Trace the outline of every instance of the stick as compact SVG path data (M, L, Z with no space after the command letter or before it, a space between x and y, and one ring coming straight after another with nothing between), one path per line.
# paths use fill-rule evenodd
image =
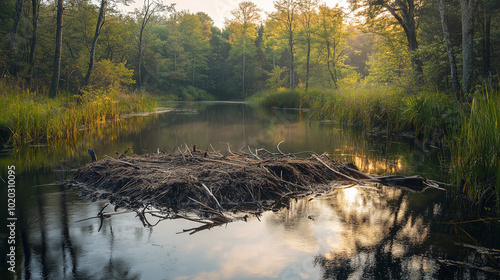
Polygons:
M316 155L312 155L312 157L319 161L321 163L331 171L338 175L339 176L349 181L355 182L359 184L360 182L357 180L349 176L335 170L328 165L322 160L317 156Z
M221 206L216 198L212 193L207 187L204 183L201 183L201 184L210 196L214 199L219 210L221 211L223 210L222 206Z
M248 149L250 153L250 154L259 160L261 159L257 156L257 149L255 154L254 154L249 146L248 145Z
M230 147L229 142L225 143L227 144L227 149L230 154L234 156L235 154L231 151Z
M192 158L193 156L193 155L190 150L186 143L185 142L185 147L187 151L188 151L191 156Z
M222 157L223 155L219 152L215 150L211 143L210 142L210 146L214 152L218 154L218 155Z
M358 170L353 169L346 166L343 167L348 170L348 171L356 174L362 178L360 179L367 179L371 182L380 182L380 180L370 175L364 173Z
M279 145L283 142L285 141L283 140L281 141L277 144L277 149L282 155L286 156L286 154L285 154L279 149Z
M107 155L103 155L107 158L115 161L120 162L135 168L136 169L140 169L140 167L129 162L113 158Z
M186 162L186 159L179 147L177 147L180 153L183 158L184 162Z

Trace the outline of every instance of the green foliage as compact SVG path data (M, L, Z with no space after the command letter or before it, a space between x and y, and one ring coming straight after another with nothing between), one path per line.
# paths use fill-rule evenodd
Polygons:
M181 99L187 101L196 101L194 100L201 101L209 101L214 100L213 96L212 96L205 91L205 90L194 87L190 85L181 88Z
M459 117L456 103L453 96L444 94L439 92L422 92L419 94L405 97L405 109L402 113L402 117L410 124L416 135L423 134L424 139L426 139L433 133L439 133L441 134L455 131L458 129L459 121Z
M313 102L317 100L319 96L322 96L323 92L316 90L306 92L301 90L293 90L282 88L278 88L277 90L264 93L261 98L257 99L263 106L270 107L293 108L310 108Z
M82 95L73 96L68 94L62 94L56 99L48 98L47 92L31 92L26 89L21 89L15 84L9 84L5 82L0 82L0 95L3 101L0 105L0 128L10 132L11 140L16 145L30 142L39 143L48 143L60 139L73 140L80 126L84 125L88 127L98 126L105 123L107 118L118 119L120 114L153 110L156 105L146 94L126 94L118 92L89 91Z
M95 64L89 85L85 90L88 91L88 90L102 92L121 92L125 90L135 83L135 82L132 78L134 71L125 67L126 63L114 63L109 60L103 59Z
M453 142L452 150L454 151L452 165L452 173L456 181L455 191L464 195L475 201L480 201L482 206L491 206L492 201L496 200L496 204L500 211L500 185L499 181L500 171L500 91L490 93L485 93L476 96L472 102L470 114L462 118L462 125L460 130L456 137L456 142Z

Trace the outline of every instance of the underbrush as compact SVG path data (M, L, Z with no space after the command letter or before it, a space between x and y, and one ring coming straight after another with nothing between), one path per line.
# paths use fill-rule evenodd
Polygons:
M304 91L295 89L295 90L281 88L276 91L272 91L263 93L259 96L255 96L249 99L249 100L258 102L262 105L268 107L293 108L310 108L313 101L321 95L322 95L322 91L315 90L304 92Z

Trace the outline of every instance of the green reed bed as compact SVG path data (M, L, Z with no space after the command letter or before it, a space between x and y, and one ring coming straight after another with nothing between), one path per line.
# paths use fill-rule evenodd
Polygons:
M103 123L109 118L118 119L120 114L152 110L155 106L154 102L150 101L145 94L128 94L112 92L103 92L93 91L79 95L61 94L58 98L50 99L46 93L34 92L12 85L0 84L0 94L2 101L0 105L0 128L8 133L12 142L16 145L31 142L38 143L42 142L47 143L53 140L70 139L75 137L80 126L94 127Z
M318 119L334 119L344 124L358 126L367 130L375 127L385 129L387 133L400 132L411 132L425 140L436 136L443 141L445 148L453 157L450 166L450 174L453 181L450 190L463 195L473 202L485 207L491 207L496 204L500 211L500 136L500 92L489 93L483 92L473 99L470 111L461 116L453 95L435 91L422 91L416 94L408 94L386 87L371 88L367 87L336 90L328 92L316 92L312 95L302 92L276 92L264 98L263 104L269 106L278 106L286 101L287 107L307 104L305 100Z
M462 118L462 124L459 132L456 137L456 141L452 142L452 151L454 151L454 156L452 164L452 173L455 178L457 183L453 190L477 202L486 207L491 206L496 199L496 206L500 209L500 182L498 179L500 175L500 92L490 93L486 93L476 96L471 104L471 108L470 113Z
M281 88L275 91L266 92L258 96L254 96L249 99L251 101L257 101L262 105L266 107L294 108L311 108L311 102L315 101L318 98L323 94L321 91L315 90L305 92L305 91L295 89L295 90Z
M411 131L426 138L435 132L444 133L450 130L457 129L458 119L458 112L452 96L437 92L422 92L418 94L406 94L389 87L364 87L360 88L349 88L330 91L320 91L316 90L305 92L297 90L283 90L265 94L260 100L261 105L267 106L305 108L312 108L318 119L335 119L344 124L359 126L368 129L376 127L385 129L389 132Z

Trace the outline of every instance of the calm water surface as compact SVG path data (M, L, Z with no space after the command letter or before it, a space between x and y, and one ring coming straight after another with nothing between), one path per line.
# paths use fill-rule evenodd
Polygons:
M265 109L243 103L164 103L173 111L153 116L139 116L98 128L83 130L80 138L72 144L24 147L18 151L4 151L0 157L1 177L6 181L8 165L16 165L16 273L7 272L8 232L5 227L1 228L1 279L401 279L490 279L500 277L499 253L495 251L485 252L483 247L500 249L499 221L471 222L477 216L441 191L430 189L422 193L414 193L397 188L377 186L357 186L335 190L331 193L292 201L288 207L276 212L265 212L260 216L193 233L200 224L181 219L164 221L151 228L144 227L134 213L119 214L105 220L100 231L100 219L79 220L95 216L108 202L103 200L93 201L81 196L78 189L69 189L49 184L70 175L72 169L91 161L86 151L90 144L101 158L105 154L112 156L130 146L136 154L156 152L158 148L168 151L180 146L196 144L200 149L211 149L210 144L222 153L248 146L278 152L278 147L284 153L307 151L324 152L337 159L353 161L364 172L378 175L391 174L420 175L438 180L445 180L441 166L447 159L438 149L404 137L366 136L331 122L311 121L309 112L293 110ZM2 182L1 194L2 204L0 218L3 225L7 220L7 186ZM113 212L112 206L104 211Z

